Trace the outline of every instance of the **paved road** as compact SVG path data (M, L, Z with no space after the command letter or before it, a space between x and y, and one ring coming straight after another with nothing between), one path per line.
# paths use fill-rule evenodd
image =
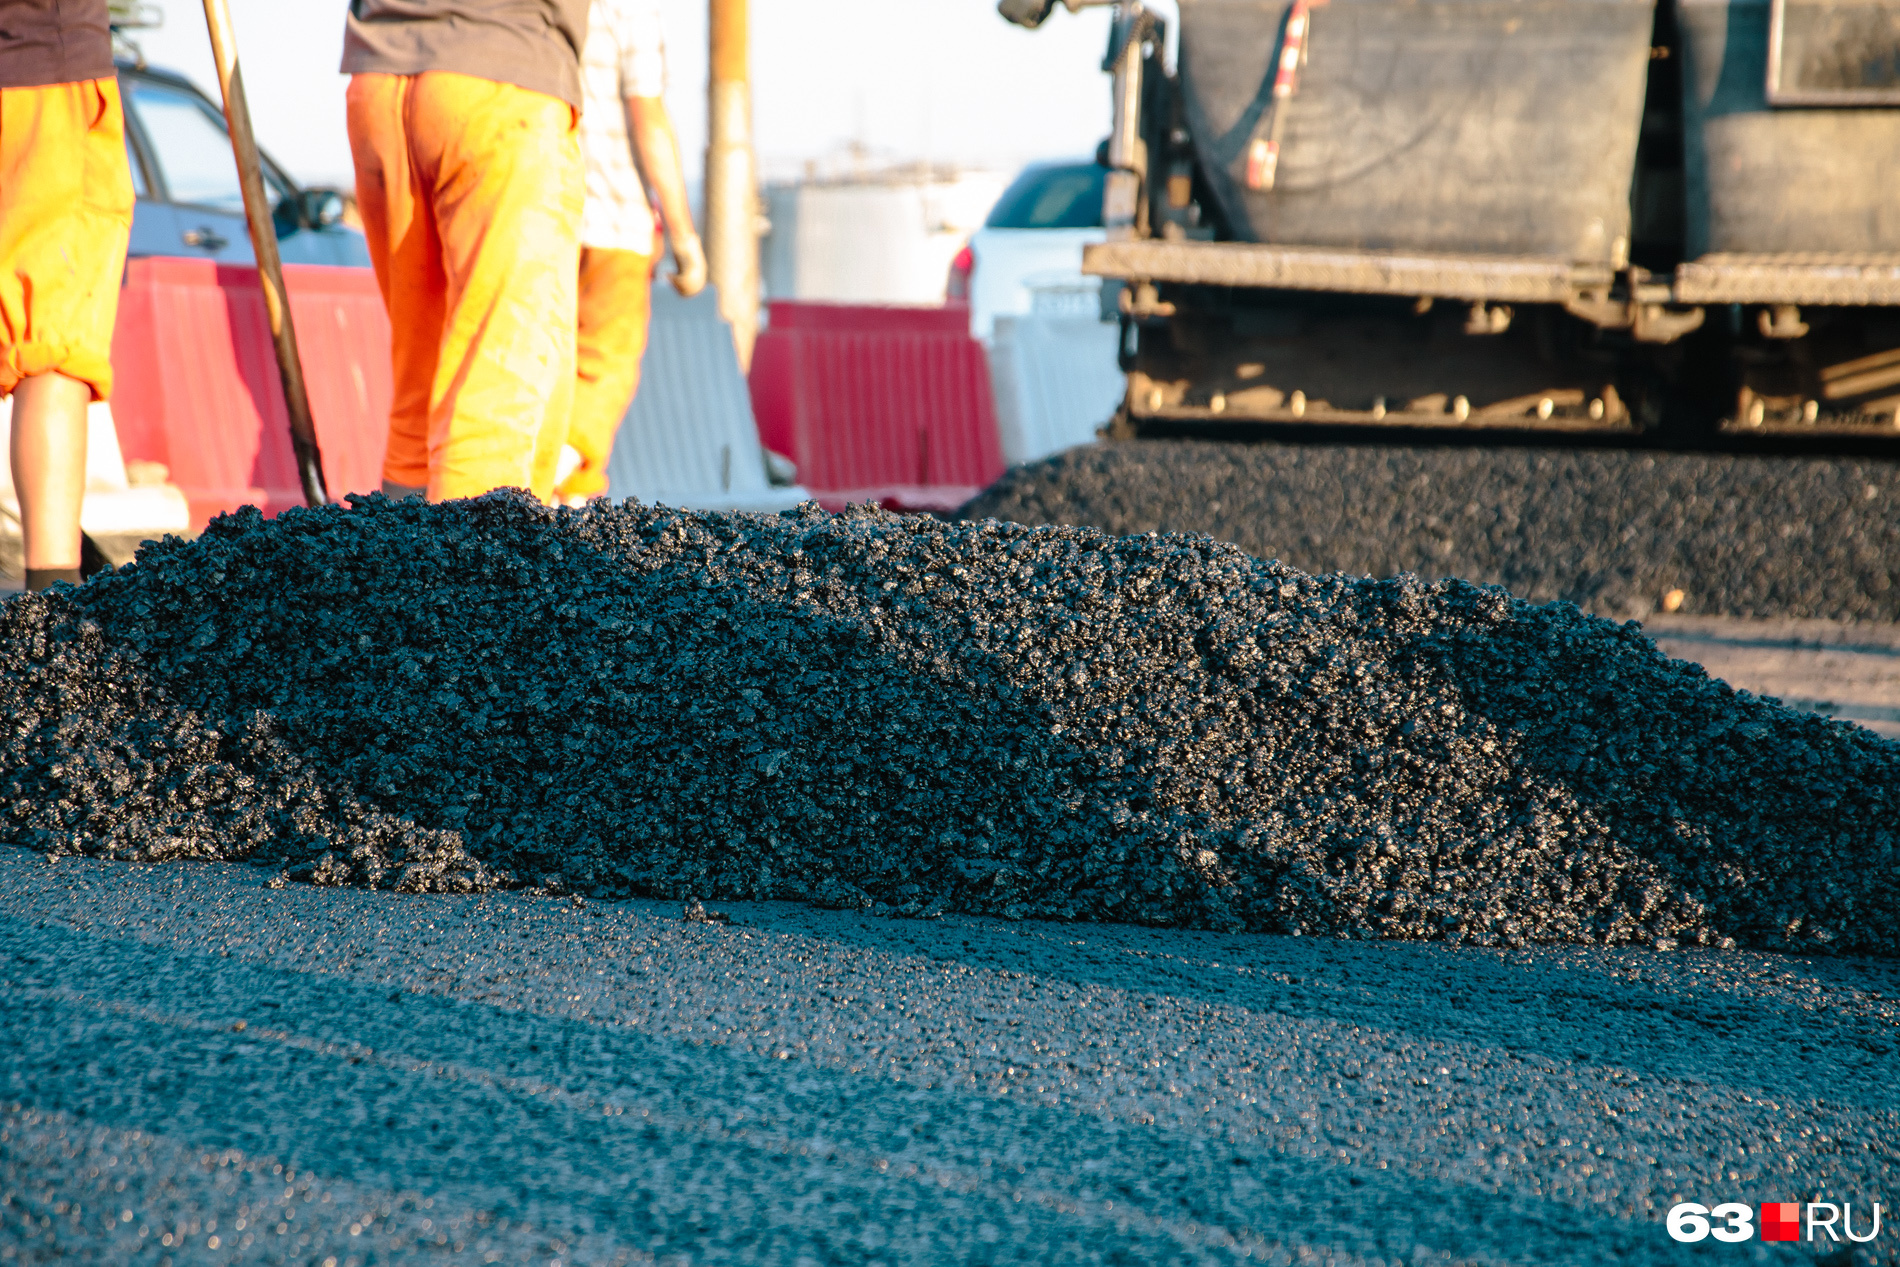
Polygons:
M1889 738L1900 738L1900 626L1807 620L1737 620L1728 618L1660 615L1644 619L1644 628L1666 654L1700 664L1711 674L1739 688L1779 697L1790 706L1854 722Z
M239 866L58 861L0 846L0 1263L523 1263L1380 1263L1814 1262L1807 1246L1675 1245L1659 1222L1674 1200L1850 1200L1900 1203L1900 964L1708 951L1492 951L966 919L886 920L780 904L726 906L731 924L685 923L674 906L508 896L424 897L287 886ZM1900 1231L1884 1230L1857 1262L1900 1262Z

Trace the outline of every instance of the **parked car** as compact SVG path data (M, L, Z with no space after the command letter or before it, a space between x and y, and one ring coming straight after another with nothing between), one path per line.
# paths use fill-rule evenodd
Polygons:
M126 118L126 144L137 200L131 232L130 255L199 256L230 264L254 264L234 157L222 110L181 75L122 61L118 67ZM280 254L285 263L369 267L370 260L362 233L342 223L345 207L342 193L332 189L303 189L265 155L262 174L271 196Z
M1040 163L1028 167L1006 188L986 220L952 265L948 291L950 300L970 303L972 335L988 341L998 315L1026 315L1036 312L1075 316L1097 315L1100 305L1101 283L1080 273L1083 247L1104 240L1102 208L1106 168L1092 161Z

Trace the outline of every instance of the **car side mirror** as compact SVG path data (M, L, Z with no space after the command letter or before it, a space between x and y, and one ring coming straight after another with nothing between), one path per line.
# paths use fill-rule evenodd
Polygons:
M313 228L327 228L342 223L345 213L345 204L342 195L334 189L314 188L303 191L302 196L303 219Z

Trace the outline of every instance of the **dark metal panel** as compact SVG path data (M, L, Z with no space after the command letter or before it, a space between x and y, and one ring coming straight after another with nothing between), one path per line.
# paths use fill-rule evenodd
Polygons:
M1774 105L1873 105L1900 106L1900 5L1890 0L1772 0L1771 6L1766 93Z
M1679 0L1679 16L1685 55L1684 127L1688 254L1691 258L1712 252L1842 252L1867 254L1900 252L1900 109L1772 109L1766 95L1770 8L1766 0Z
M1181 0L1181 65L1190 129L1221 210L1237 235L1271 243L1530 255L1613 264L1628 250L1629 194L1646 81L1653 10L1648 0L1338 0L1312 10L1308 57L1287 114L1276 181L1271 191L1245 187L1246 152L1265 112L1286 5L1258 0Z

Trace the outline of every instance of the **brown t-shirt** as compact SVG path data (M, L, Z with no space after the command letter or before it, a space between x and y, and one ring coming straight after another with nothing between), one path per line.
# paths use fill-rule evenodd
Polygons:
M0 0L0 88L34 87L83 81L114 76L107 0Z
M346 26L342 70L346 73L416 74L431 70L454 72L511 84L561 99L578 109L582 106L579 61L586 34L589 0L351 0Z

